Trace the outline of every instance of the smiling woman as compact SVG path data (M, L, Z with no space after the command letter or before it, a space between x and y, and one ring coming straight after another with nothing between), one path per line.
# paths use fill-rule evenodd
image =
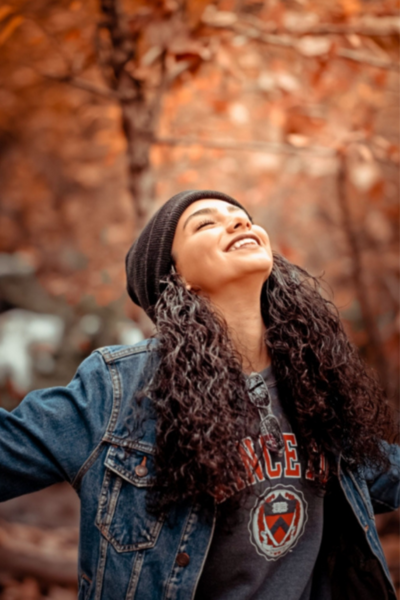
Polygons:
M126 259L128 291L133 301L145 310L157 326L154 338L135 345L100 348L84 361L68 387L34 391L10 414L0 408L0 501L67 479L78 492L82 503L79 561L80 600L147 600L175 598L179 600L247 600L273 597L277 600L395 600L395 593L377 534L373 513L396 509L400 496L400 449L393 442L393 421L379 385L347 339L334 305L321 295L318 280L271 249L268 235L236 200L218 191L186 191L168 200L152 218L129 251Z
M175 234L172 249L172 256L181 274L191 286L199 286L206 293L219 293L225 284L256 272L261 272L261 283L267 279L272 268L272 254L268 236L264 229L253 224L248 214L243 210L224 201L211 199L197 201L186 209L179 220ZM246 250L235 255L233 260L232 251ZM205 214L209 215L207 219L202 216Z
M272 271L273 258L268 234L261 226L254 225L246 211L223 200L207 199L196 201L185 209L178 222L173 242L171 255L177 269L187 287L208 300L211 304L226 320L235 344L243 355L245 371L262 370L267 364L267 347L264 341L265 329L261 313L260 299L262 287Z
M155 484L146 502L149 511L159 515L186 501L199 503L205 514L210 496L217 507L215 530L198 585L196 600L205 599L274 597L295 600L338 598L376 598L376 591L389 599L392 591L382 553L380 567L376 561L372 580L361 574L354 585L346 575L358 552L368 561L378 536L369 521L362 534L371 529L371 538L359 537L352 502L367 486L365 477L349 489L341 478L347 469L349 480L373 465L376 473L394 472L381 439L391 437L391 418L379 387L347 339L334 306L321 295L318 280L272 251L268 235L235 200L219 192L184 192L169 200L154 217L128 254L128 288L134 301L139 301L157 325L157 366L138 398L150 398L156 415ZM337 561L339 547L347 553L350 563ZM344 499L339 525L332 512ZM154 232L162 228L161 244ZM399 488L398 474L392 491ZM399 459L396 445L392 450Z

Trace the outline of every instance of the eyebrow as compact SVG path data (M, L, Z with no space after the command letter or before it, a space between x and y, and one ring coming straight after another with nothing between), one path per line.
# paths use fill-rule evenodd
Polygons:
M186 220L183 226L184 230L186 226L190 220L191 219L197 216L204 214L218 214L218 210L214 208L204 208L197 211L196 211L190 215L189 216ZM229 205L226 209L230 212L238 211L241 211L246 212L241 209L241 208L234 205ZM247 215L250 219L252 221L251 216Z

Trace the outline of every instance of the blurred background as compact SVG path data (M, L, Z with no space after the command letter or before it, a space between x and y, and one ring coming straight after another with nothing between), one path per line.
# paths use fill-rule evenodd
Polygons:
M173 194L186 189L217 189L236 197L269 233L274 248L315 275L324 275L327 291L340 310L348 334L378 375L397 413L399 393L399 44L400 22L398 2L391 0L145 0L17 0L0 5L0 406L11 411L31 389L69 383L78 364L96 347L112 344L132 344L152 334L152 324L125 293L124 258L128 248L152 213ZM0 505L0 599L5 600L69 600L75 597L79 505L74 492L66 485L60 485ZM394 581L399 585L398 513L379 516L378 527Z

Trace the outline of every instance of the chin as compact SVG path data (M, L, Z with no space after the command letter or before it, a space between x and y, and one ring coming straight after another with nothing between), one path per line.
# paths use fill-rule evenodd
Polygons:
M257 272L268 273L268 277L271 272L273 264L272 258L266 257L256 259L255 257L252 261L247 261L247 265L243 265L243 271L247 273L252 271Z

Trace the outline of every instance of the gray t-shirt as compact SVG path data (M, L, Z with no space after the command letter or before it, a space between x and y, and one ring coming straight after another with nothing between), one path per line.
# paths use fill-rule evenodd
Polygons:
M279 421L285 444L285 451L281 457L267 449L262 436L255 442L249 437L242 441L244 461L251 465L247 485L251 485L255 493L247 495L243 505L233 510L234 514L224 518L224 502L221 506L223 514L217 521L216 528L194 600L311 600L311 594L313 571L320 547L323 527L323 495L312 488L305 480L312 477L298 452L296 439L279 401L276 383L270 366L261 373L268 387L272 403L272 411Z

